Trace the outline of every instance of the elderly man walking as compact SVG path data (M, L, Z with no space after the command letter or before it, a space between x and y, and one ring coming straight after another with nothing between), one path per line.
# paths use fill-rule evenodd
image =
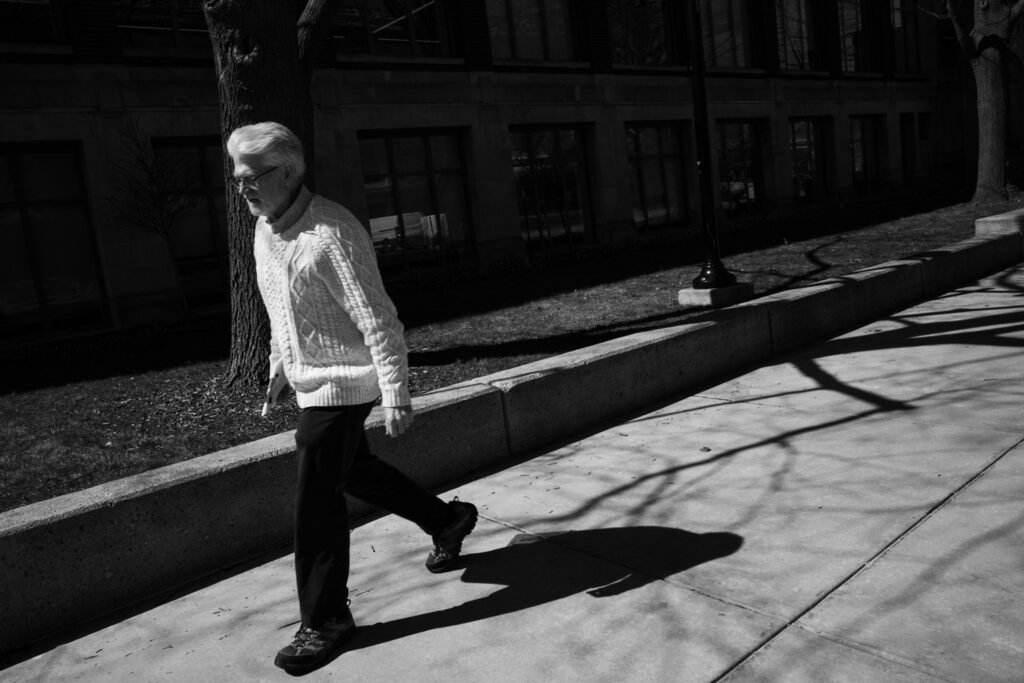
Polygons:
M278 653L274 664L291 673L304 673L324 665L356 631L348 604L349 538L346 492L415 523L434 540L425 565L433 573L454 568L464 540L477 522L477 508L459 500L445 503L369 452L363 425L376 399L381 398L387 435L398 438L413 422L404 329L383 286L370 236L357 219L344 207L310 192L303 184L305 165L303 148L297 136L279 123L265 122L234 129L227 142L236 187L257 219L253 245L259 286L270 320L270 373L265 410L291 386L301 409L296 434L298 469L294 552L301 625L293 640Z

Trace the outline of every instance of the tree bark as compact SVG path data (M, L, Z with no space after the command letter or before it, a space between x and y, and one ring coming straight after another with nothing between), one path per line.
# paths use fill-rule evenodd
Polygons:
M1024 0L974 0L974 25L969 37L975 48L971 63L976 84L979 145L978 165L974 203L983 203L1007 198L1007 149L1009 133L1009 100L1010 80L1008 59L1014 59L1013 33L1024 9Z
M975 194L972 200L976 205L1008 197L1007 145L1009 136L1010 114L1009 107L1010 75L1008 59L1021 59L1023 50L1015 32L1024 13L1024 0L973 0L973 26L969 34L962 29L954 0L943 0L945 13L932 15L951 21L964 55L970 60L976 86L976 104L978 120L978 161Z
M991 49L972 60L972 67L977 90L978 142L978 163L975 192L972 200L976 205L1007 198L1006 177L1007 143L1007 87L1003 57L998 50Z
M318 45L326 36L336 3L332 0L312 0L304 12L301 26L297 24L296 3L277 0L205 0L203 7L212 45L217 75L222 137L224 141L239 126L265 121L276 121L288 127L300 137L306 149L307 185L312 179L313 110L310 89L310 80ZM269 350L269 326L264 306L258 293L252 247L254 219L231 183L232 165L225 152L225 167L230 283L231 323L230 357L225 382L262 385L266 381ZM303 40L301 60L299 38L301 32Z

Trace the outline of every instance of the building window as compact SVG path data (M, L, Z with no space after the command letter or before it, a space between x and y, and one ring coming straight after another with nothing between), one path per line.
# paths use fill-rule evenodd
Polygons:
M49 44L62 42L64 38L57 4L49 0L0 0L0 42Z
M576 46L573 34L573 20L569 0L486 0L486 4L493 57L501 59L544 61L571 61L576 58Z
M516 128L511 131L513 169L518 199L521 234L530 251L545 251L563 248L571 249L580 243L590 239L589 220L589 188L587 182L587 166L581 128L554 129Z
M0 146L0 257L4 266L0 269L0 336L5 337L35 332L48 332L107 323L106 299L98 262L97 248L86 200L78 150L72 145L55 144L43 146Z
M686 62L681 38L685 33L682 17L674 12L675 4L664 0L606 0L613 48L613 61L618 64L637 65L650 65L681 64Z
M759 125L753 121L721 121L716 124L717 133L721 207L729 219L760 212L763 183L763 168Z
M917 74L921 72L921 65L919 49L918 26L919 9L916 3L910 0L891 0L893 40L894 72L900 74Z
M115 16L123 47L164 50L182 53L209 55L211 49L210 42L201 3L175 0L114 0Z
M880 174L884 115L862 115L850 117L850 147L854 189L860 196L878 193L881 186Z
M828 178L830 169L827 141L829 118L801 118L790 120L790 143L793 160L793 192L798 204L807 205L822 203L829 199L829 189Z
M156 166L163 170L165 187L160 191L173 210L169 216L170 224L165 239L176 266L180 285L190 307L224 303L228 296L228 253L224 177L223 149L219 137L187 137L183 138L153 138Z
M449 22L448 0L341 0L333 24L333 39L336 52L342 54L375 55L398 57L445 57L453 55L452 38Z
M701 0L702 39L707 67L739 68L757 66L757 60L754 29L750 4L748 0Z
M467 182L460 136L454 132L415 132L387 134L374 133L361 135L359 143L371 236L382 267L457 261L472 253L473 230L468 207Z
M627 152L629 160L634 222L641 229L667 226L671 224L681 224L685 219L688 209L684 187L680 138L677 125L626 125Z
M776 13L777 43L780 67L789 70L823 70L827 68L821 43L820 33L818 29L820 7L818 3L810 0L776 0Z
M884 15L878 13L885 11L886 4L862 0L838 0L838 13L840 36L840 59L843 72L879 72L883 70L882 61L884 57L884 43L881 39L882 31L882 20L889 21Z

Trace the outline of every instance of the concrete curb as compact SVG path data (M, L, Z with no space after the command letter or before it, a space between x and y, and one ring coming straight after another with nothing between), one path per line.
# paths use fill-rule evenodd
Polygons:
M770 295L673 327L634 334L416 397L417 422L408 438L393 440L384 437L379 409L367 421L368 436L375 451L430 488L438 488L481 469L495 466L644 406L689 391L783 352L836 334L1024 260L1024 214L1022 210L978 220L977 237L904 260L877 265L840 278ZM291 538L294 461L293 433L289 432L0 514L0 656L1 660L42 640L232 566L287 547Z

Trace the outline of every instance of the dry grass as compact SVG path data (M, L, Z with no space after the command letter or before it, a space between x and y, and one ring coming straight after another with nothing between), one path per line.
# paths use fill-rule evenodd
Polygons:
M206 319L169 329L144 330L106 339L71 343L8 359L5 376L10 386L0 396L0 511L58 495L293 428L296 407L279 408L269 419L260 418L261 389L225 386L218 380L225 366L226 328L222 319ZM679 239L663 239L576 259L475 279L471 283L416 292L397 291L395 297L407 326L413 393L420 393L639 330L674 324L694 314L675 304L677 290L688 283L699 271L700 249ZM854 271L873 264L917 253L973 236L974 218L1021 206L1019 195L1009 203L982 209L962 204L845 231L813 236L774 229L768 234L725 232L726 266L742 280L752 282L759 295Z

